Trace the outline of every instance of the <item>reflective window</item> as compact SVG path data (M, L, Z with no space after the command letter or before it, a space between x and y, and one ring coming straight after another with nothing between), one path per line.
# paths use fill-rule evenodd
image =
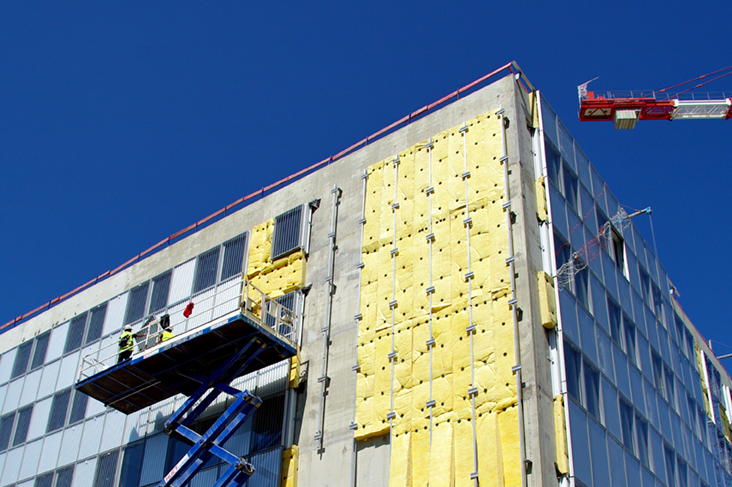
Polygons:
M85 394L78 391L74 391L74 397L71 410L70 412L68 424L73 424L84 419L89 396Z
M119 450L116 450L100 455L97 464L94 487L114 487L116 476L116 472Z
M71 320L64 349L64 354L77 350L81 347L85 333L87 317L87 313L85 312L82 314L77 316Z
M144 317L146 309L149 285L149 281L130 290L127 305L124 323L129 324L138 321Z
M30 422L32 414L33 406L31 405L18 411L17 416L17 423L15 429L15 433L13 442L13 446L19 445L25 442L27 438L28 429Z
M280 444L282 432L282 425L284 413L284 394L279 394L264 400L263 404L257 410L254 420L251 441L251 453L273 447Z
M635 452L634 447L634 414L632 406L627 402L621 398L620 403L620 414L623 437L623 442L626 448L628 448L631 452Z
M0 417L0 451L4 451L8 448L12 436L13 428L15 421L15 412L10 413L10 414Z
M608 310L611 333L612 338L618 346L619 348L623 349L623 337L621 315L620 309L613 300L608 299Z
M195 274L193 292L197 293L213 286L216 282L216 278L218 267L218 262L220 251L220 247L216 247L200 255L197 260L196 270Z
M624 322L625 350L631 363L637 364L636 345L636 336L635 325L629 320L628 316L623 314Z
M300 248L301 243L303 204L275 217L275 222L272 247L271 258L273 260Z
M668 445L664 443L664 453L666 464L666 470L668 482L667 483L669 487L677 487L676 476L676 470L675 455L672 448Z
M221 282L241 273L243 265L245 248L246 248L246 234L243 234L223 244L224 248L224 255L221 276Z
M93 342L101 337L105 319L107 304L105 303L93 309L90 314L89 326L87 331L85 343L88 344Z
M34 487L52 487L53 483L53 478L54 472L50 472L40 476L35 479Z
M636 414L636 427L638 450L638 457L646 467L650 467L649 459L648 446L649 442L648 437L648 424L640 415Z
M47 433L57 430L63 427L65 423L71 391L69 388L65 390L57 393L53 396L47 429Z
M600 407L599 382L599 372L592 367L586 360L584 364L585 395L586 399L585 404L586 408L591 415L599 421L601 420Z
M45 360L46 353L48 346L50 335L50 331L37 336L35 340L35 344L31 366L31 370L34 370L42 366Z
M578 194L579 186L577 177L564 165L564 194L568 204L577 214L581 214L578 202Z
M124 451L124 455L120 475L119 487L138 487L141 473L144 448L144 442L139 442L133 445L127 445Z
M564 351L566 374L567 391L573 398L581 403L580 377L581 369L581 357L579 352L565 342Z
M74 470L74 465L69 466L56 471L56 482L55 487L71 487L72 485Z
M153 285L148 314L155 313L165 308L168 304L168 298L171 279L172 271L168 271L152 279L152 285Z

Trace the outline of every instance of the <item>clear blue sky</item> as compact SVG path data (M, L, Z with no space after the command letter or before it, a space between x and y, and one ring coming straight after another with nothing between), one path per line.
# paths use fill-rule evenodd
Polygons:
M535 86L543 92L621 202L634 208L652 207L659 256L682 295L681 304L706 338L732 345L728 315L719 311L730 301L730 202L732 121L640 122L634 131L615 131L610 123L578 123L576 85L599 75L595 89L658 89L732 64L732 41L722 19L732 18L732 2L614 2L595 9L588 2L359 2L208 2L35 2L3 0L0 9L0 325L112 269L171 234L259 188L332 155L412 111L515 59ZM710 87L732 91L732 75Z

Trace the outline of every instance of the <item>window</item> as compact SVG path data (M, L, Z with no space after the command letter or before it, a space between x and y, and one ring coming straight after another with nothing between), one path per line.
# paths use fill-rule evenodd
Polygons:
M585 405L588 411L593 417L601 422L600 407L599 382L599 372L589 365L588 361L584 361L585 400Z
M69 466L56 471L56 483L55 487L71 487L73 478L74 470L74 465Z
M622 238L612 226L610 232L610 239L609 243L610 247L610 254L621 273L627 278L625 270L625 255L624 242Z
M545 138L546 157L548 177L551 183L553 183L556 188L559 192L562 192L561 169L561 158L559 153L552 143L547 139Z
M79 315L72 319L68 331L67 338L64 350L64 354L72 352L80 348L85 334L86 323L87 319L87 314L85 311L83 314Z
M581 372L581 357L579 352L565 342L564 347L564 354L566 374L567 393L577 401L581 402L580 376Z
M85 343L86 345L100 338L102 333L107 307L106 303L105 303L93 309L90 314L89 326L87 332Z
M224 281L241 273L243 265L245 248L246 248L246 234L242 234L228 241L223 244L224 250L224 255L220 281Z
M72 406L69 417L68 424L73 424L84 419L86 413L86 409L89 396L85 394L78 391L75 391L73 395L74 398Z
M128 300L124 324L126 325L138 321L144 317L146 309L149 285L149 281L130 290Z
M216 247L200 255L197 260L193 291L194 294L209 288L213 286L216 282L216 279L218 267L218 262L220 251L220 247Z
M653 306L656 317L659 322L663 322L663 316L661 294L660 289L654 284L652 284L653 302Z
M670 368L664 366L665 374L665 384L666 398L669 403L672 407L677 409L676 402L675 386L674 375Z
M15 420L15 412L13 412L0 418L0 451L4 451L8 448L12 436L13 428Z
M284 394L279 394L272 397L265 399L261 407L257 409L254 420L252 431L250 452L252 453L270 448L280 444L282 431L284 412Z
M655 386L658 393L665 397L665 387L663 375L663 369L662 360L660 356L654 351L652 351L653 374L654 378Z
M569 206L573 209L575 213L580 214L578 203L578 180L566 166L564 166L564 181L565 197Z
M28 340L20 345L17 349L16 355L12 370L11 379L17 378L25 373L27 369L31 353L33 342L32 340Z
M135 444L127 446L124 451L124 455L121 469L119 487L138 487L141 473L144 448L144 442L139 442Z
M166 307L168 303L169 290L171 281L172 271L168 271L152 279L152 285L153 285L148 314L156 313Z
M31 370L35 370L44 364L45 358L49 341L50 331L44 333L40 335L35 338L35 344L32 362L31 365Z
M40 476L35 479L34 487L52 487L53 483L53 478L54 472L50 472Z
M636 421L635 423L636 427L638 450L638 456L641 461L646 467L650 467L649 460L648 437L648 424L640 415L636 414Z
M682 459L679 455L677 458L677 463L678 483L679 487L688 487L689 484L688 479L688 471L686 462L682 460Z
M622 399L620 401L620 410L621 422L623 437L623 442L626 448L635 454L634 445L634 415L633 408L629 403Z
M180 461L190 448L190 446L177 438L171 435L168 442L164 472L168 472Z
M642 296L645 302L651 307L653 306L652 299L652 294L649 274L641 267L639 267L640 275L641 286Z
M581 270L574 275L574 293L577 298L577 300L583 304L587 310L590 310L589 299L589 270L584 262L579 259L578 264Z
M33 406L32 405L22 409L18 411L17 416L17 423L15 429L15 433L13 442L13 446L19 445L25 442L27 438L28 429L31 419Z
M303 204L275 217L275 220L271 259L274 260L300 248L302 244L302 228Z
M612 338L616 343L620 349L624 349L623 344L623 337L621 315L620 307L613 302L612 300L608 299L608 308L611 334Z
M96 472L95 476L94 487L114 487L116 476L116 471L119 454L119 450L115 450L110 452L100 455L97 464Z
M668 444L664 443L664 450L666 465L666 469L668 484L669 487L677 487L676 476L676 472L675 455L673 450Z
M625 314L623 314L624 327L625 345L625 350L631 363L637 366L636 345L636 330L635 326Z
M69 401L71 393L71 389L67 389L57 393L53 396L47 428L47 433L49 433L62 428L65 424Z

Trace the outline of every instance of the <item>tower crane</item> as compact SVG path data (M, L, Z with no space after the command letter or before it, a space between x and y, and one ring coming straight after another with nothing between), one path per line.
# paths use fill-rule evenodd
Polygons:
M719 92L709 93L691 92L693 90L732 73L732 66L724 68L660 90L595 92L587 90L588 84L596 78L578 86L578 93L580 105L579 121L613 121L616 129L633 129L638 120L716 119L732 119L732 92ZM697 80L701 80L710 76L714 77L682 91L670 91Z

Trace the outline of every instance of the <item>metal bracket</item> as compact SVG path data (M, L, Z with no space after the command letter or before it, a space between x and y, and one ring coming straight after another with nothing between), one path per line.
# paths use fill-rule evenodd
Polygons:
M425 192L428 196L429 195L435 192L435 191L434 187L430 187L425 190Z

